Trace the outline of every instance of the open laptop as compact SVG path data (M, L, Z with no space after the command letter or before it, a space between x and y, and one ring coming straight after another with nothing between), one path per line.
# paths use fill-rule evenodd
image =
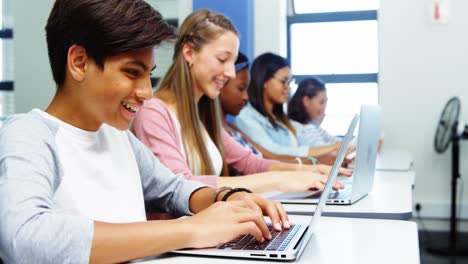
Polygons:
M353 174L351 178L340 176L338 178L345 186L345 188L337 191L332 191L328 197L327 204L351 205L361 199L369 193L373 185L377 152L378 142L381 126L381 107L376 105L361 105L358 137L355 158ZM311 191L306 192L284 193L267 196L271 199L279 201L283 203L299 203L314 204L318 202L323 192Z
M200 255L226 257L249 258L283 260L295 260L300 256L317 227L316 226L322 213L324 207L326 203L325 199L320 199L315 211L314 215L308 224L295 224L288 230L284 230L280 232L274 231L271 226L270 228L273 239L262 243L258 242L250 235L245 235L215 248L203 249L186 249L174 251L174 253L196 255ZM326 198L331 191L339 170L346 154L347 148L353 136L353 132L357 126L358 114L353 119L347 133L339 150L338 154L327 181L323 190L324 196Z

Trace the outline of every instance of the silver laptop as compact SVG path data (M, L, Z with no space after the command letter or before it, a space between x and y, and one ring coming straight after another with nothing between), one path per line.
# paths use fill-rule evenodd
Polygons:
M332 191L328 197L327 204L332 204L349 205L354 203L361 199L369 193L373 185L375 170L378 142L381 126L381 107L374 105L361 105L358 137L355 158L353 174L351 178L340 176L338 178L345 186L345 188L337 191ZM271 196L268 198L285 203L296 203L317 204L323 192L311 191L307 192L289 193L283 193Z
M260 243L255 238L250 235L245 235L215 248L203 249L186 249L174 251L174 253L183 254L212 256L227 257L264 259L285 260L295 260L300 256L317 227L316 226L322 213L324 207L326 203L325 199L320 199L315 211L314 215L308 224L295 224L288 230L284 230L280 232L276 231L269 225L272 236L271 240ZM347 148L352 139L354 130L357 125L358 114L353 119L346 135L340 148L336 159L323 191L325 197L327 197L331 190L345 156Z

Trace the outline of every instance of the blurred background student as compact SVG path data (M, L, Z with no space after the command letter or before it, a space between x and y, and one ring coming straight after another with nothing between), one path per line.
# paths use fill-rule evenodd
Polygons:
M235 63L236 77L227 81L220 93L219 97L221 105L223 127L233 139L246 148L250 150L255 154L268 159L272 159L290 163L312 164L311 160L304 158L300 158L293 156L275 154L262 147L253 141L240 130L238 129L233 120L248 103L248 96L247 89L250 81L249 64L249 60L243 53L239 52L237 59Z
M341 141L335 136L330 134L320 126L325 116L325 112L328 100L325 85L319 80L315 78L307 78L301 81L295 93L290 100L288 104L288 115L294 128L296 129L299 145L314 146L330 145Z
M290 69L286 59L278 55L270 53L264 53L254 60L250 73L251 80L249 84L248 91L249 102L236 118L236 124L240 130L252 140L262 147L273 153L298 157L307 157L313 159L332 155L332 161L340 145L340 142L330 145L314 147L304 146L300 146L296 136L296 131L288 117L283 110L284 104L288 98L290 89L289 85L292 79Z

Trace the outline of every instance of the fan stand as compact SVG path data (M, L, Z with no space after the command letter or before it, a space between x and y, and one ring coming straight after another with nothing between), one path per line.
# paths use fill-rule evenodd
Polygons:
M460 153L459 148L459 143L461 138L468 138L468 133L465 128L465 130L462 135L457 135L457 130L458 120L452 128L451 136L452 152L452 168L451 191L451 207L450 226L450 230L448 242L448 246L434 247L428 247L427 251L434 254L448 256L468 256L468 248L463 248L460 240L458 240L457 223L457 184L460 177L459 168Z

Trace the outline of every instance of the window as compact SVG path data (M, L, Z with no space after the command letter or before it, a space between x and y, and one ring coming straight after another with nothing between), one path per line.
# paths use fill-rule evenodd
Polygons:
M327 93L329 99L326 111L326 117L322 125L329 132L336 135L343 135L346 131L348 125L354 114L359 112L361 104L378 104L378 33L377 12L379 5L378 0L318 0L314 1L304 0L293 0L293 14L288 17L288 56L290 60L292 73L298 82L307 77L317 77L326 83ZM291 87L293 93L296 87Z
M355 0L351 1L347 0L316 0L312 1L308 0L294 0L295 14L314 13L337 12L350 11L377 10L379 7L379 1L375 0Z

